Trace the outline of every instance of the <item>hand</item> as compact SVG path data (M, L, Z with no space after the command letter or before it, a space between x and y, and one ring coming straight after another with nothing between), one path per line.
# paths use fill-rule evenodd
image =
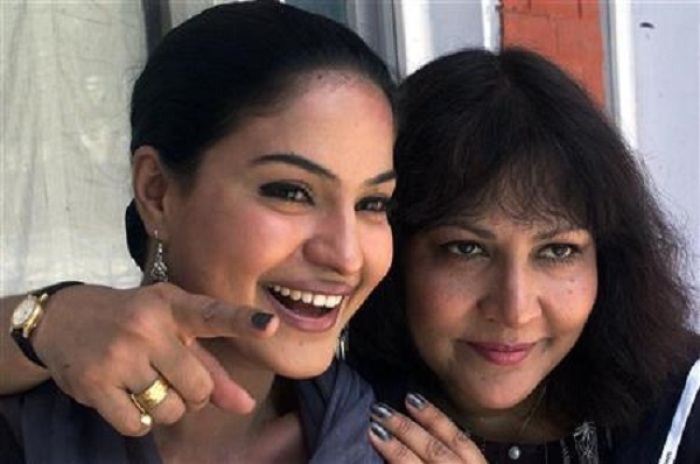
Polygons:
M44 318L33 336L34 347L59 387L78 402L96 409L116 430L125 435L136 436L145 434L149 428L140 423L140 413L130 399L129 393L143 391L161 374L171 387L165 400L149 412L155 422L170 424L176 421L188 410L197 410L210 402L231 412L242 414L252 411L255 402L246 391L231 380L213 356L199 346L197 338L220 337L267 337L276 331L279 321L273 317L266 326L256 327L252 318L256 311L244 308L235 308L205 296L190 294L171 284L157 284L135 289L121 290L88 285L72 287L56 293L48 302Z
M382 403L373 404L370 431L370 439L375 447L387 462L404 464L419 463L459 463L482 464L487 462L477 446L443 413L419 394L410 393L406 398L406 407L413 420Z

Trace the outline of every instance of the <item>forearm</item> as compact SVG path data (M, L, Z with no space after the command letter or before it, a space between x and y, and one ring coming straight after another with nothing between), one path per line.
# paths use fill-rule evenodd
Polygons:
M24 391L50 378L48 371L28 360L19 349L10 334L10 320L12 312L25 296L9 296L0 298L0 395Z

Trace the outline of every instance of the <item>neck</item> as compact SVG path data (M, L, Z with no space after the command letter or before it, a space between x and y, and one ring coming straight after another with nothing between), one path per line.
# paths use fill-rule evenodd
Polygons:
M203 342L204 347L216 358L232 380L242 386L256 401L256 405L252 413L244 415L227 412L211 404L198 411L186 413L180 421L170 426L159 426L154 429L156 442L164 462L231 462L241 460L263 432L279 415L274 396L274 373L261 367L242 357L229 341L222 339L214 339Z
M554 421L547 417L546 398L546 388L540 386L525 399L511 408L494 410L490 409L477 409L459 406L451 402L442 405L451 417L456 418L456 422L471 433L489 441L502 443L539 444L544 442L561 438L564 434L562 429L556 425Z

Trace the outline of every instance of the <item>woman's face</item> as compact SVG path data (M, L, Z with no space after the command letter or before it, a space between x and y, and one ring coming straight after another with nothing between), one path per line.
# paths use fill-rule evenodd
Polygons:
M405 250L404 270L406 275L407 315L413 338L422 357L444 386L453 404L464 414L485 414L514 407L524 400L566 355L577 341L594 304L597 290L596 244L589 232L560 221L526 223L515 220L495 207L476 219L455 217L445 225L418 234L410 239Z
M168 196L165 206L168 233L166 255L171 280L190 291L209 295L235 305L244 305L277 314L281 323L274 336L265 340L230 339L236 354L288 377L307 377L321 373L331 361L340 331L388 270L392 255L392 240L385 209L395 185L392 160L393 126L392 110L380 89L352 73L324 72L307 77L313 83L274 113L253 118L205 152L193 189Z

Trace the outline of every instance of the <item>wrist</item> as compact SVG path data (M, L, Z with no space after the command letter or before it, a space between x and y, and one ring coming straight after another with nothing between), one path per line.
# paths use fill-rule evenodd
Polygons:
M46 311L46 307L50 299L57 293L62 290L72 286L81 285L83 282L71 281L65 281L45 287L29 293L11 313L10 328L10 333L16 344L25 357L38 366L46 369L46 366L37 354L33 345L33 341L36 331L41 325Z

